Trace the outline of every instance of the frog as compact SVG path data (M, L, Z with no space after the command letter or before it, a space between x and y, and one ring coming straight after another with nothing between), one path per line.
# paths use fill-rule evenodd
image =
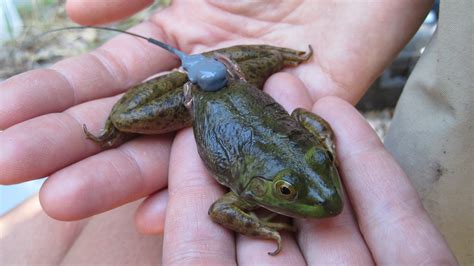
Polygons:
M208 91L200 89L199 85L191 83L187 74L177 69L129 89L113 107L105 123L104 128L98 136L92 134L85 125L83 129L87 138L105 147L111 147L136 134L164 134L192 126L199 156L212 176L230 190L211 205L208 212L212 221L240 234L276 241L277 247L270 255L277 255L282 249L281 230L295 230L291 223L271 221L276 214L292 218L324 218L339 215L343 208L341 180L338 172L334 134L329 123L319 116L302 108L297 108L290 114L269 95L262 91L265 81L273 74L287 67L294 67L309 60L312 55L311 45L308 52L267 45L238 45L202 53L204 57L222 59L229 68L227 84L217 90ZM257 214L258 209L265 209L271 214L263 218Z

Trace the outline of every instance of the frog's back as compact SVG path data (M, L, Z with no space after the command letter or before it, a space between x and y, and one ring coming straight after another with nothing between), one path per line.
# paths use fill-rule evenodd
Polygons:
M242 190L252 176L257 175L266 175L271 177L286 165L291 164L296 168L301 161L293 159L303 157L307 148L316 145L316 140L300 127L297 121L292 118L273 98L256 88L244 83L237 82L217 92L208 93L197 91L193 94L194 131L199 153L205 164L219 182L238 193Z

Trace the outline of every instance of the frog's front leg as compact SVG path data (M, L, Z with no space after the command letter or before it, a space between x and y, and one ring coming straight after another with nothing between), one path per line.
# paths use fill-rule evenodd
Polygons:
M188 80L186 74L176 71L156 78L134 87L127 92L114 106L107 120L104 128L99 136L95 136L89 132L84 125L84 130L87 137L105 147L111 147L119 138L136 133L143 134L161 134L170 132L192 125L192 117L186 106L187 100L184 91L184 85Z
M332 160L336 162L336 156L335 139L333 131L329 123L319 116L306 110L301 108L297 108L292 112L291 116L295 118L300 124L304 128L317 138L321 143L325 145L329 153L333 157Z
M257 206L242 200L233 192L229 192L223 196L211 205L208 213L213 221L229 229L245 235L276 240L278 245L277 249L273 252L269 252L270 255L276 255L281 251L282 245L282 240L278 230L294 230L292 226L284 223L278 223L270 222L258 218L255 214L245 212L257 208Z

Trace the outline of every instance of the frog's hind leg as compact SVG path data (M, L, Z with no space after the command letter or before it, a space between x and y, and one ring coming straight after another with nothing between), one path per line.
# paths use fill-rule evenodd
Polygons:
M186 96L183 89L184 84L188 81L186 74L174 71L138 85L128 90L114 106L110 114L100 135L96 136L90 133L84 125L85 136L104 147L109 147L114 145L119 140L133 136L137 134L161 134L174 131L192 124L192 118L189 111L185 105L189 102L190 95Z
M113 109L111 114L110 119L113 124L119 131L123 132L145 134L162 134L175 131L192 125L192 117L188 109L190 106L192 97L190 88L186 74L175 71L147 82L136 87L131 92L126 94Z
M248 60L264 58L276 53L281 54L286 66L292 66L305 62L309 60L313 54L313 50L310 44L308 47L309 51L302 51L286 48L269 45L240 45L221 49L204 53L204 55L209 56L214 56L218 54L225 56L237 63L241 63Z
M111 119L115 127L117 128L122 132L145 134L162 134L172 132L182 128L191 126L193 119L188 109L191 103L189 97L185 95L183 87L179 87L162 95L161 96L150 100L144 104L129 111L125 112L116 112L111 115Z
M310 59L313 53L310 45L308 52L267 45L241 45L209 52L204 54L208 56L214 56L223 62L231 72L237 73L237 77L243 76L247 82L256 86L262 88L265 81L273 74L288 66L295 66Z

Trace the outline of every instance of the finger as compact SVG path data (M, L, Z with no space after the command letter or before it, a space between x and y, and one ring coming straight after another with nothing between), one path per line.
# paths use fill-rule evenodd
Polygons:
M445 242L430 220L408 178L391 156L384 148L375 133L360 114L349 104L332 96L319 100L313 110L318 113L331 124L338 140L338 152L341 163L341 169L344 174L344 183L356 214L360 229L372 253L377 264L391 263L400 264L442 263L456 262Z
M264 91L268 93L290 113L295 109L299 107L307 109L311 108L312 104L312 101L303 83L297 78L291 74L283 72L281 72L273 75L267 80L264 86Z
M316 264L320 264L324 265L329 264L371 264L372 260L370 254L353 217L351 207L344 197L345 206L342 213L337 217L330 219L296 219L296 223L298 227L297 237L300 250L296 254L301 257L301 252L303 253L307 263L311 265ZM280 73L273 76L265 85L267 92L288 110L290 111L298 107L302 107L310 110L312 103L305 86L299 79L288 73ZM294 238L290 238L290 249L297 245ZM242 254L242 258L246 259L252 256L248 254ZM294 262L298 261L297 256L290 259ZM240 242L238 242L239 257L240 259ZM254 248L254 252L262 249ZM288 247L285 241L285 246L284 251Z
M169 201L166 215L163 254L163 263L167 265L193 265L197 264L216 265L230 265L235 264L235 247L233 234L219 225L212 222L207 213L210 206L215 200L223 194L223 188L219 186L217 182L210 177L199 157L191 129L187 129L180 132L175 138L170 159L169 180L168 179Z
M61 220L77 220L106 211L146 196L160 189L166 187L170 146L169 136L150 136L134 139L117 148L105 151L69 166L51 175L40 190L40 198L43 208L51 217Z
M298 219L296 223L299 229L297 236L298 243L308 265L338 265L342 264L346 265L373 265L373 261L369 250L359 230L356 222L353 216L351 207L347 200L343 200L345 205L342 213L335 217L322 219Z
M65 89L69 86L66 80L61 77L57 72L47 69L41 69L20 74L0 83L0 130L5 129L17 123L42 114L61 111L72 105L74 101L74 95Z
M118 96L105 99L93 101L76 106L62 113L50 114L35 118L11 127L0 133L0 169L0 184L13 184L47 176L60 169L75 162L100 151L100 146L85 138L82 125L87 124L93 132L99 132L103 125L109 111L118 99Z
M127 35L120 35L106 43L100 48L90 53L61 61L56 64L49 69L35 70L16 76L0 84L0 129L5 129L15 124L40 115L53 112L60 112L74 105L98 98L115 95L140 82L153 74L170 69L177 64L177 60L167 52L144 41ZM131 31L147 36L154 36L167 42L162 31L156 24L145 22L131 29Z
M77 23L84 25L89 25L104 24L126 18L152 4L154 0L138 0L132 1L122 0L92 1L72 0L68 0L66 4L66 9L69 17Z
M310 265L337 265L341 264L356 265L373 265L374 263L368 247L359 229L357 222L354 217L353 208L345 195L343 195L343 200L344 208L341 214L335 217L320 219L296 219L296 224L299 229L297 235L297 241L306 261ZM344 184L344 176L339 168L339 173L342 178L342 183ZM336 149L340 144L336 143ZM337 110L337 105L333 107Z
M337 265L341 264L356 265L374 265L372 257L363 237L359 230L358 225L354 217L352 206L345 196L343 199L344 207L342 213L335 217L320 219L296 219L296 224L299 229L297 235L297 241L306 261L310 265Z
M143 202L141 204L137 210L135 217L135 223L139 232L143 234L162 234L164 230L167 203L168 203L168 190L162 190L150 196Z

